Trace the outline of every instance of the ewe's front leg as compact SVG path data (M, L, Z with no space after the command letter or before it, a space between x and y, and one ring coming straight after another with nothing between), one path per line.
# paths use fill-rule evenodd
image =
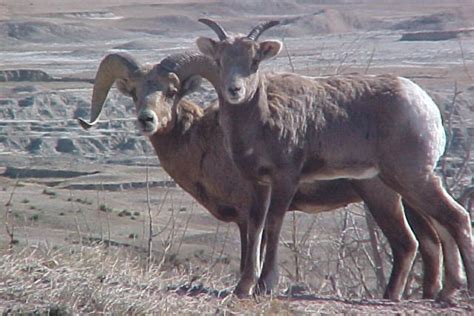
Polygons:
M247 248L244 268L240 279L233 293L239 297L246 297L252 295L251 291L255 284L260 271L260 250L263 230L268 211L271 195L271 186L257 183L254 186L254 199L249 214L247 236Z
M272 192L272 200L270 204L269 213L267 216L265 225L266 241L266 248L262 271L257 286L257 290L259 294L270 294L278 283L279 279L278 262L278 246L280 233L285 214L288 209L295 191L294 187L290 184L286 184L284 185L274 185Z
M239 223L237 224L239 229L241 246L240 267L240 275L242 275L244 270L245 265L247 256L248 234L247 232L248 228L248 223L246 222L244 223Z

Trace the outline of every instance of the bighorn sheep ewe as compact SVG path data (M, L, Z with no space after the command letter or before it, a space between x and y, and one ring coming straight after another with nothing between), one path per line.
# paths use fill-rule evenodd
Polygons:
M240 229L241 247L241 272L246 261L248 214L252 201L252 188L249 182L242 177L224 147L223 133L218 123L219 111L216 106L212 106L203 111L200 107L181 98L200 83L195 74L203 75L217 87L218 81L216 67L210 59L202 55L184 53L168 57L155 66L142 66L127 54L110 54L103 59L97 72L93 91L91 109L91 122L79 119L83 128L89 128L97 122L109 90L115 81L121 93L133 98L137 113L138 125L142 132L148 135L163 167L176 182L219 220L236 223ZM312 213L329 211L362 199L350 181L342 179L301 184L288 209ZM428 221L414 213L410 221L420 242L420 248L424 265L423 297L428 298L434 297L440 287L440 244L436 233ZM383 217L377 212L373 212L376 220L381 226L388 239L395 254L405 247L404 231L398 231L399 223L390 213ZM367 185L367 189L379 194L364 194L365 201L371 210L379 208L390 208L394 201L386 198L380 190L380 181L376 180ZM401 261L396 254L392 274L399 274Z
M390 208L377 208L375 217L381 217L379 224L383 227L383 220L387 215L398 219L398 229L404 232L404 248L398 249L402 267L398 280L405 280L416 251L416 243L405 220L401 197L418 212L435 220L441 225L437 232L446 240L450 238L445 231L455 240L464 264L470 293L474 294L473 242L469 214L444 189L434 169L445 148L445 135L439 110L425 91L408 79L387 75L377 76L359 75L312 78L290 73L263 73L259 71L259 63L279 54L282 44L278 41L256 41L263 31L279 23L275 21L260 24L246 36L229 36L221 26L209 19L200 19L217 33L219 41L204 37L198 38L196 43L201 52L211 57L218 64L220 81L220 111L219 120L229 152L237 167L252 184L258 197L250 210L247 261L236 292L242 295L249 295L258 275L257 259L259 251L260 237L264 229L267 234L267 249L258 285L262 289L270 289L277 281L276 267L277 245L283 218L300 184L308 181L346 178L363 199L378 193L368 189L368 183L380 181L391 198L397 206ZM460 285L459 272L447 279L439 298L449 300ZM398 301L404 283L394 284L391 279L384 297ZM451 263L458 261L457 256Z

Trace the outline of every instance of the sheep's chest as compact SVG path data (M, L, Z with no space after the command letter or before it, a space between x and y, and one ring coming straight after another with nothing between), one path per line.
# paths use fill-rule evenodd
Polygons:
M245 147L243 151L232 151L232 158L237 167L245 178L252 180L257 180L260 182L264 182L266 183L271 181L271 176L273 168L273 164L269 160L265 159L265 155L259 154L259 150L253 146Z

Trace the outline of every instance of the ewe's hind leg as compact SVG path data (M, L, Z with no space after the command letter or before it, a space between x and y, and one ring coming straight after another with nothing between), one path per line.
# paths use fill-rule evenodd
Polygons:
M456 290L462 286L463 282L462 260L461 259L458 246L457 246L456 242L445 228L435 221L433 222L439 234L441 240L443 252L444 264L444 280L445 280L441 291L438 297L440 300L449 301L456 291Z
M377 223L385 235L389 242L392 250L394 260L391 275L384 294L384 298L399 301L406 284L408 274L410 271L416 254L417 242L413 233L406 220L404 213L400 195L385 185L377 178L376 179L361 181L354 181L354 188L360 195L366 204Z
M411 209L404 200L405 213L408 221L419 243L419 247L423 262L423 298L428 299L435 298L441 287L440 281L441 255L441 250L443 254L444 270L444 284L439 297L446 299L452 296L457 289L462 285L462 268L460 254L456 243L444 227L440 225L432 218L426 217Z
M429 219L413 210L404 200L403 203L407 220L415 235L419 243L419 250L422 258L423 274L423 299L431 299L435 298L441 288L441 257L442 245L435 228Z
M410 174L405 177L401 176L389 179L387 183L401 193L404 199L406 199L410 205L427 215L434 218L441 226L445 228L454 239L459 249L464 265L468 282L468 288L471 295L474 295L474 261L472 233L470 218L468 212L449 195L442 186L439 178L435 174L419 175ZM454 291L442 291L440 299L448 301L451 297ZM448 279L444 281L451 286L457 284L457 279ZM447 267L451 271L455 271L457 267ZM453 278L453 275L446 275L447 278ZM442 231L438 231L442 240ZM445 264L451 264L448 260Z

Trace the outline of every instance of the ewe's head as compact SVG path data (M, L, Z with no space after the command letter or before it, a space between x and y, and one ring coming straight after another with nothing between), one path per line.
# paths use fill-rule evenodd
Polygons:
M89 128L97 122L109 91L114 82L121 93L132 98L136 108L137 118L137 126L142 133L149 136L155 133L166 133L172 128L174 123L177 103L181 96L198 87L200 83L200 77L192 77L182 84L176 75L160 64L152 66L142 66L127 54L109 54L102 61L97 72L93 90L91 106L91 118L90 123L79 117L79 122L83 128Z
M247 36L232 37L227 34L222 27L215 22L208 19L200 19L199 21L207 25L217 33L219 41L204 37L199 37L196 42L199 49L202 53L209 56L215 60L218 66L221 83L221 88L222 94L226 101L232 104L240 104L249 101L253 96L257 88L259 80L258 69L260 62L275 56L279 53L282 47L282 42L273 40L269 41L257 42L258 37L266 30L278 24L278 21L271 21L257 25Z

